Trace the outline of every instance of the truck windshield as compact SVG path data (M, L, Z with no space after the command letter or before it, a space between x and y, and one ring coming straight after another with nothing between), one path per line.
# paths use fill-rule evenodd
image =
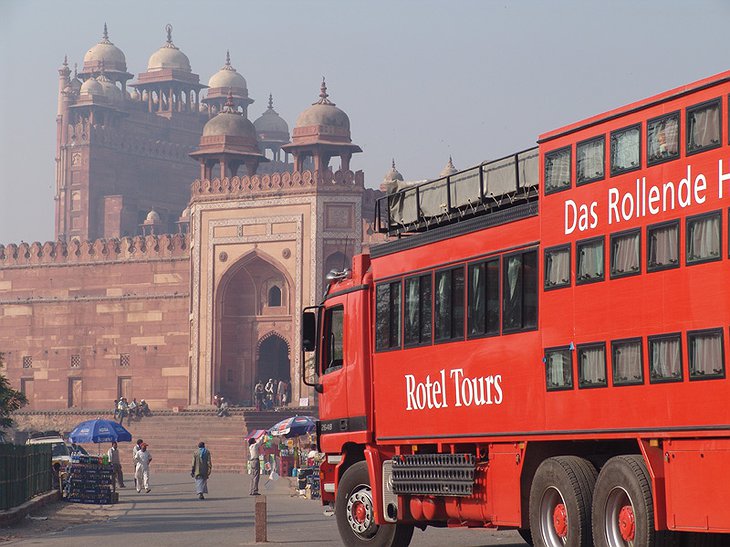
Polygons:
M324 345L323 349L322 370L323 374L336 370L342 367L343 361L343 330L344 308L340 306L326 310L325 315L323 339Z
M68 448L64 442L52 443L52 457L64 456L68 456L69 454Z

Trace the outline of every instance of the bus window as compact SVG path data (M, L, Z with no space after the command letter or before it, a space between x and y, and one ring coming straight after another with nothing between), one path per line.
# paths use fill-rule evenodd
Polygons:
M674 334L654 336L648 338L650 378L650 383L671 382L682 381L681 337L679 333Z
M718 378L725 378L723 338L723 329L719 328L700 331L691 331L687 333L688 343L689 369L689 376L690 380L696 380Z
M686 221L686 263L689 265L709 261L720 260L721 236L721 212L717 211L710 213L689 217Z
M720 104L720 100L716 99L687 109L687 119L686 123L687 131L687 155L718 147L721 143Z
M612 132L610 140L610 168L611 176L613 176L641 168L640 158L641 142L640 144L641 126L642 125L638 124L630 127Z
M680 157L679 156L679 140L680 142L679 111L674 113L647 121L647 164L652 165Z
M570 244L551 248L545 250L545 259L544 286L545 290L569 286L571 281Z
M611 278L623 277L631 275L639 274L641 269L640 262L640 229L610 235L610 242L611 249L610 254L610 272Z
M500 281L499 258L488 261L469 265L468 286L468 334L469 338L485 335L498 335L500 328Z
M431 274L408 278L405 281L405 316L404 339L405 345L429 344L431 340L431 311L432 307L431 288Z
M593 344L579 345L577 349L578 363L578 370L579 388L607 387L606 359L605 344L603 343Z
M593 182L604 178L605 166L605 137L602 136L576 144L576 184L578 185Z
M503 261L503 290L502 323L503 333L532 329L537 326L537 250L506 255Z
M656 271L670 268L679 267L679 262L678 258L679 252L679 221L675 220L647 227L647 271Z
M434 329L436 341L445 341L463 339L464 333L464 268L460 267L436 272L435 276L434 311Z
M582 284L604 280L604 237L602 237L576 242L576 252L577 256L576 263L576 284Z
M643 372L642 341L640 337L635 339L617 340L612 342L613 386L622 386L643 384Z
M573 388L572 371L572 350L567 346L563 347L545 349L545 355L544 360L546 368L546 381L547 391L554 391L569 390Z
M325 326L324 339L323 358L322 362L323 366L323 375L342 368L344 351L343 345L344 323L344 308L341 306L327 309L325 313Z
M400 317L401 319L401 283L399 279L398 281L379 284L376 287L376 307L375 336L376 350L399 348L401 344Z
M544 177L545 191L545 195L558 191L567 189L571 187L571 148L567 147L554 151L550 152L545 155Z

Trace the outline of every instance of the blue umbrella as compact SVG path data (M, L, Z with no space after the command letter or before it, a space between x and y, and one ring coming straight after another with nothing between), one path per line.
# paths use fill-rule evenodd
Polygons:
M295 437L309 433L315 430L316 426L316 422L312 417L306 416L294 416L280 421L269 429L270 434L276 436L282 436L286 438Z
M127 442L132 440L131 434L122 426L115 421L100 419L95 419L82 422L70 433L69 438L73 443L101 443L115 441Z

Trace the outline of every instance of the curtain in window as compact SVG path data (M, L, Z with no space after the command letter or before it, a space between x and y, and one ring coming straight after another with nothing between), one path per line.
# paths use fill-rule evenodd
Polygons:
M579 352L580 358L580 383L585 386L606 385L605 349L601 347L584 349Z
M395 347L400 346L401 340L401 286L400 282L390 283L391 297L390 337L390 347Z
M678 264L678 227L674 225L652 229L650 233L648 245L649 245L649 264L652 266L666 266Z
M389 343L389 334L390 328L389 324L390 318L390 288L388 284L381 284L376 287L376 348L379 349L387 348Z
M570 152L566 150L558 153L547 155L545 161L545 178L546 190L548 191L560 188L564 188L570 186Z
M435 311L436 319L436 324L435 326L437 339L446 339L450 337L450 307L451 293L450 272L441 272L436 275L436 290L435 301L436 307Z
M578 182L603 177L604 171L604 142L603 139L581 144L577 148L577 178Z
M521 254L507 258L507 269L506 273L507 277L505 285L505 300L503 313L504 325L505 328L514 328L522 326L522 289L521 285L522 259Z
M570 280L570 259L569 250L565 250L553 251L546 253L546 279L545 286L549 287L557 285L569 284Z
M420 322L420 342L430 342L431 338L431 279L430 275L420 276Z
M572 375L570 359L568 351L561 351L559 352L552 352L547 354L547 382L549 390L571 386L571 375Z
M679 121L677 117L672 117L649 125L647 132L648 136L648 156L650 161L654 161L678 155L679 147Z
M720 143L720 130L719 109L717 105L709 107L689 113L689 125L690 147L694 149L706 147Z
M470 267L469 306L468 323L469 321L469 334L473 335L485 333L485 301L484 297L485 291L485 287L484 264L479 264Z
M612 248L611 261L612 269L612 273L619 274L638 272L640 267L639 244L639 237L638 233L614 238Z
M671 338L667 339L652 340L650 344L651 346L651 369L652 377L656 379L677 379L681 377L681 363L680 342L679 338Z
M643 380L643 376L641 364L641 343L637 342L635 343L626 343L618 345L614 352L614 383L617 384L639 382Z
M720 218L716 216L693 220L688 224L688 232L687 236L688 244L688 261L720 257Z
M613 170L624 170L634 168L639 166L640 158L640 133L638 129L631 129L615 135L612 139L611 154L612 152L611 164Z
M419 279L406 279L405 321L405 343L413 343L419 341L419 327L418 323L419 315Z
M603 275L603 247L602 243L593 243L580 246L578 264L578 271L577 278L580 280L587 280L601 278Z
M689 357L690 361L690 376L695 377L712 376L721 375L723 371L722 332L715 333L695 334L690 339Z

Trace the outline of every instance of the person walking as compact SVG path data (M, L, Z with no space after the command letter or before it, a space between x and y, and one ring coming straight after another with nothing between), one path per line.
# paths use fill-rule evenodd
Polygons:
M137 453L141 448L142 443L143 445L143 439L138 439L133 447L132 453L133 459L132 463L132 467L134 478L135 486L136 490L138 488L136 474L136 460L135 458Z
M249 461L251 472L250 495L255 496L260 495L258 491L260 472L259 447L267 436L263 435L257 440L252 437L248 440L249 448Z
M192 463L191 477L195 479L196 485L196 492L200 500L205 499L204 494L208 494L207 481L212 471L212 461L210 451L205 447L205 443L201 441L198 445L198 450L194 452Z
M114 484L119 486L121 488L125 488L123 477L123 472L121 464L119 451L118 449L118 445L116 441L112 441L111 447L108 451L108 458L113 467L113 478Z
M135 463L135 475L137 491L139 494L144 487L146 494L151 491L149 479L149 466L152 460L151 453L147 450L148 446L146 443L142 443L140 448L136 453L134 457Z

